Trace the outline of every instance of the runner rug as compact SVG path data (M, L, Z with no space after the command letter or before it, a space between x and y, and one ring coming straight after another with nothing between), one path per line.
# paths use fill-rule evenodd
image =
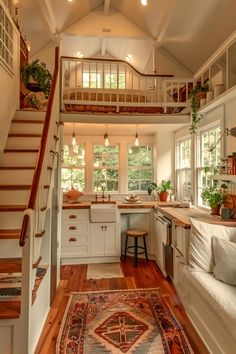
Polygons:
M93 279L112 278L117 278L124 277L119 263L106 263L94 264L90 263L92 264L88 264L87 273L87 279Z
M157 289L137 289L135 290L107 291L101 292L77 293L73 293L70 298L61 326L57 341L57 354L101 354L105 353L120 354L124 353L141 354L154 353L158 354L165 353L177 354L184 353L193 353L182 327L176 319L164 298L160 296Z

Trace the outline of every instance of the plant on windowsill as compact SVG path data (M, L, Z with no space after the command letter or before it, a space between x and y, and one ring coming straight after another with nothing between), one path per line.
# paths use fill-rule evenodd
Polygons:
M200 99L202 98L206 98L206 92L210 91L209 90L209 81L208 81L203 85L198 85L193 88L190 93L191 105L192 114L191 112L192 120L192 122L189 131L194 134L202 118L203 117L201 113L198 112L198 110L200 106Z
M219 189L217 185L217 181L213 181L211 185L205 188L203 192L201 194L202 200L207 203L207 204L211 209L211 214L214 215L219 215L220 209L222 204L224 203L227 186L226 184L222 184Z
M153 191L157 193L159 196L160 201L167 201L168 195L169 197L169 193L173 191L173 186L170 180L162 180L161 184L158 186L155 182L151 182L148 186L148 193L150 196Z

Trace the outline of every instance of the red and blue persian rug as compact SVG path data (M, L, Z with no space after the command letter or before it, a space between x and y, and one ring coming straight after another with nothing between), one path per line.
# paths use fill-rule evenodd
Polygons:
M72 293L61 326L57 342L57 354L121 354L125 353L140 354L161 353L178 354L184 354L193 353L182 327L178 322L164 298L160 296L157 289L137 289L131 290Z

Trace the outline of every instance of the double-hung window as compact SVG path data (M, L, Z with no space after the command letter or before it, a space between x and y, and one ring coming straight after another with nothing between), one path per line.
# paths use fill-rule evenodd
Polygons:
M0 4L0 62L2 62L7 68L12 70L13 68L13 26L4 9ZM5 0L7 6L11 5L10 1L9 4Z
M152 162L152 147L149 145L145 145L141 146L130 146L128 149L128 192L146 192L149 184L152 180L152 173L153 169Z
M96 143L93 147L93 159L94 163L93 180L93 192L99 192L103 190L110 192L119 192L119 145L111 145L107 146L101 145L96 145Z
M69 147L68 145L64 145L63 161L61 173L61 185L63 192L74 188L80 191L85 191L85 144L80 144L82 145L77 145Z
M212 184L212 174L219 174L221 156L220 135L221 134L219 125L215 125L203 130L199 132L198 139L198 155L197 178L197 205L206 207L206 204L202 201L201 194L204 189Z
M177 142L177 153L176 166L177 164L176 173L176 179L177 185L176 183L177 191L177 199L181 200L190 201L191 201L192 189L192 182L191 184L192 176L191 168L192 158L192 154L191 139L192 138L189 137L182 139Z

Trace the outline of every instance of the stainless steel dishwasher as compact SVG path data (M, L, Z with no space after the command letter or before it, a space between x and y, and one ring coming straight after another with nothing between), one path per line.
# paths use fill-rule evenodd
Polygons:
M163 214L158 211L157 215L155 217L155 254L156 260L158 265L165 277L169 276L171 279L173 276L173 251L171 246L172 240L172 223L170 219L166 218Z

